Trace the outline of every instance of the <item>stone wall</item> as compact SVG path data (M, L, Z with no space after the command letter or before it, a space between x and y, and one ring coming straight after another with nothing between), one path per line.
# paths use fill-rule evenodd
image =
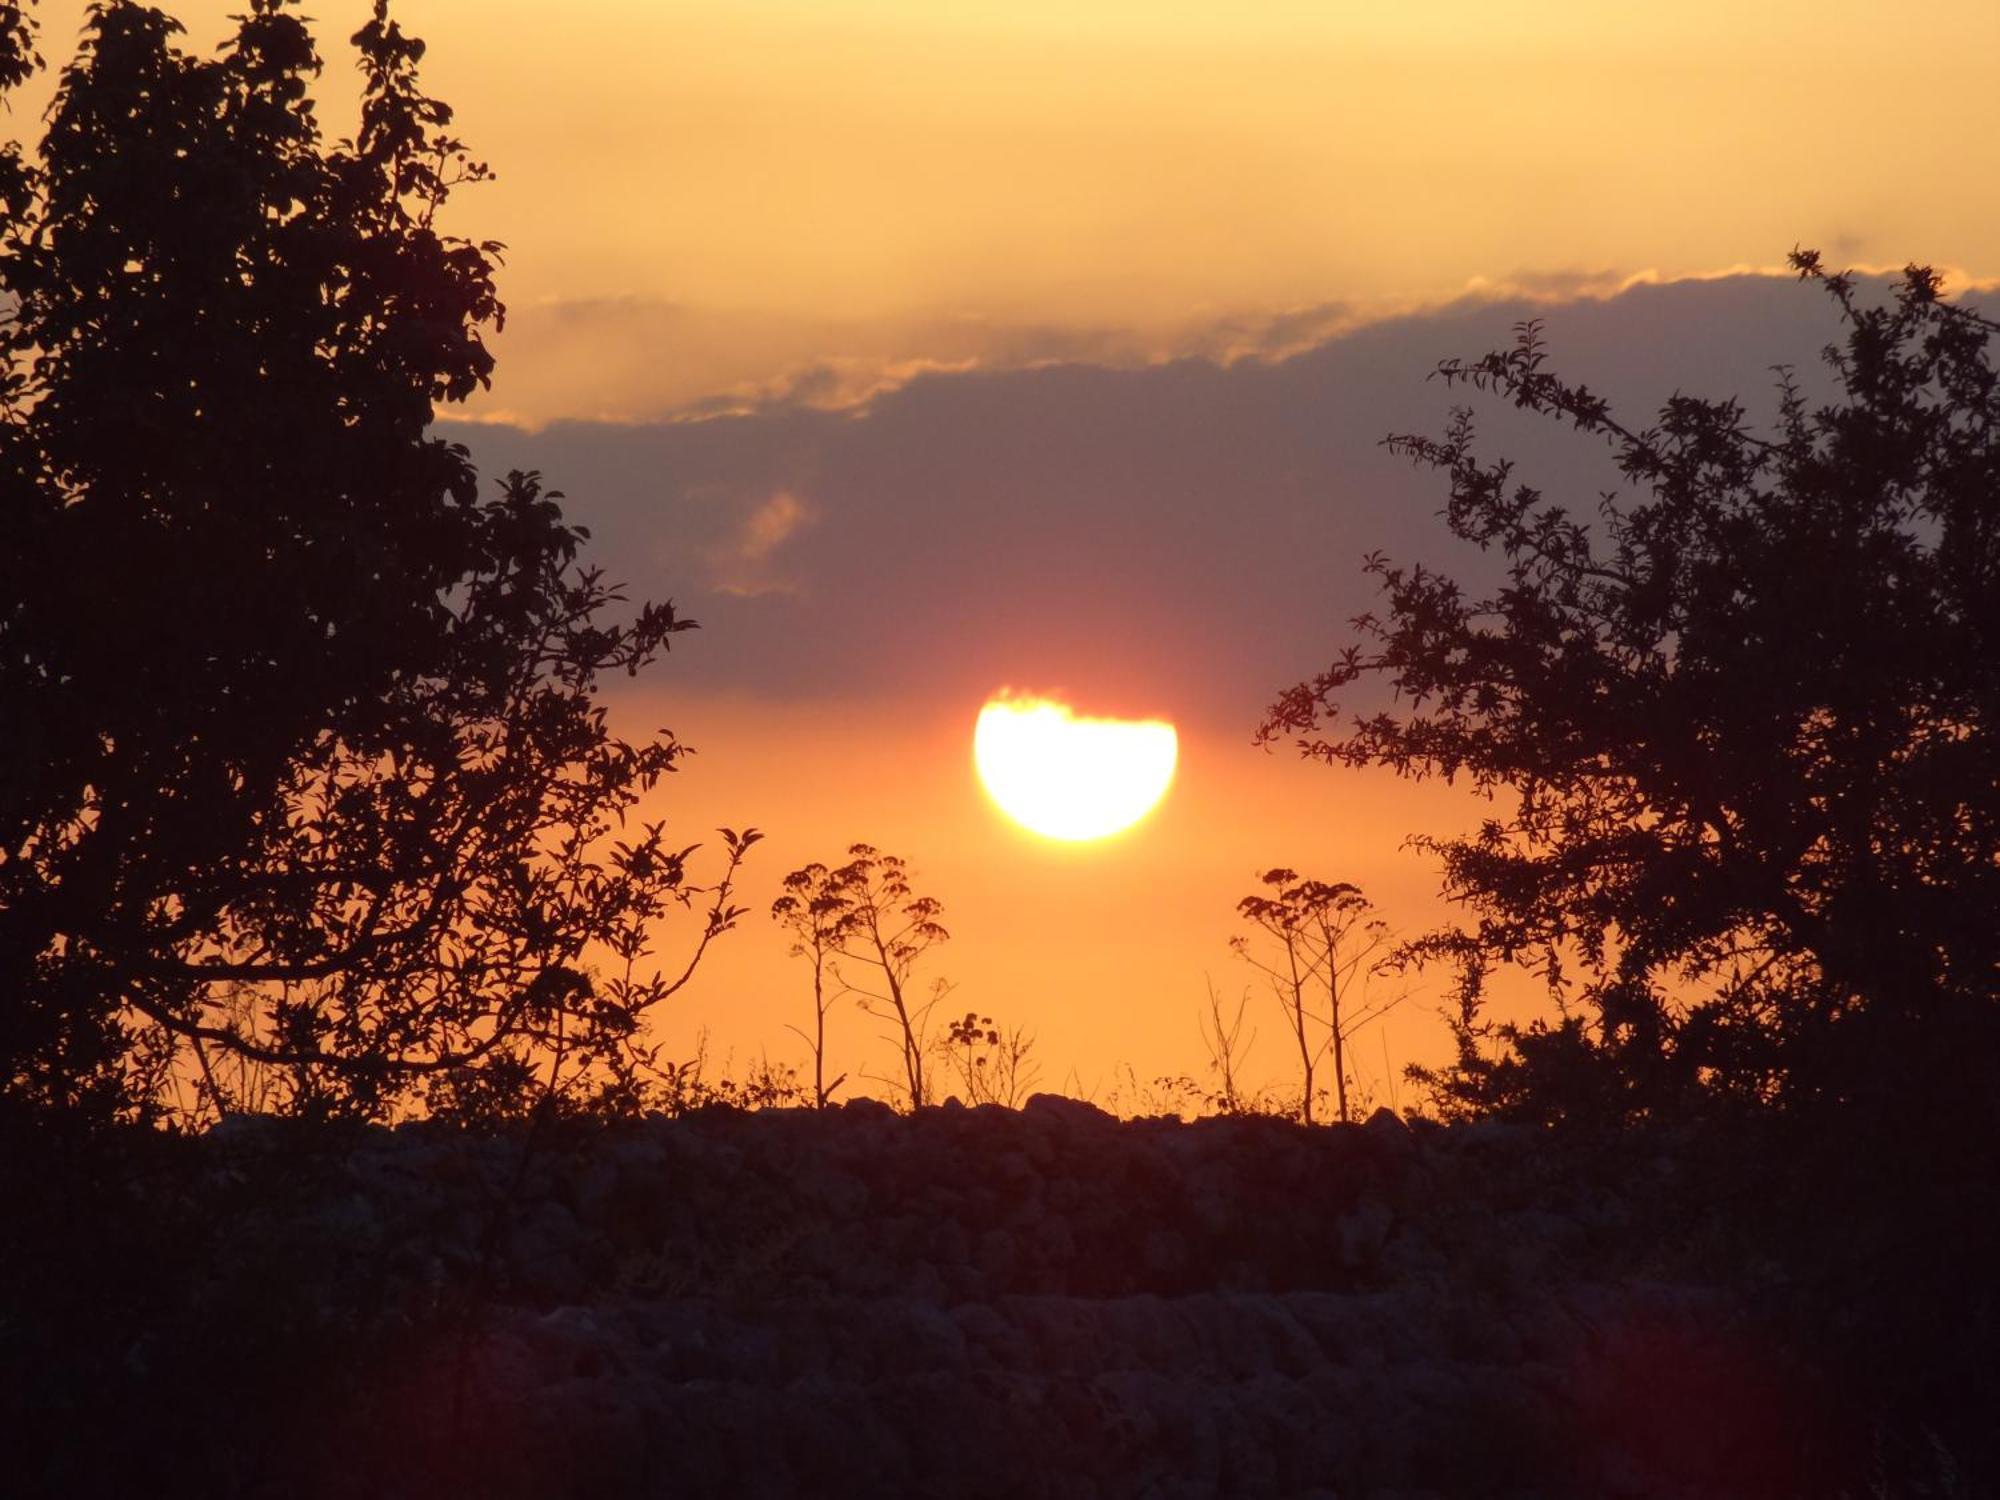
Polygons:
M426 1125L311 1141L274 1122L243 1121L170 1152L125 1190L182 1213L169 1306L140 1306L123 1347L75 1350L133 1408L162 1413L184 1399L200 1436L179 1458L204 1494L572 1496L1733 1496L1811 1492L1827 1427L1810 1379L1764 1327L1739 1278L1704 1274L1688 1228L1675 1151L1632 1141L1611 1154L1500 1125L1301 1127L1267 1119L1119 1122L1075 1101L1039 1096L1024 1108L730 1112L481 1139ZM86 1447L51 1455L52 1492L86 1493L110 1463ZM241 1429L213 1421L183 1387L240 1381Z

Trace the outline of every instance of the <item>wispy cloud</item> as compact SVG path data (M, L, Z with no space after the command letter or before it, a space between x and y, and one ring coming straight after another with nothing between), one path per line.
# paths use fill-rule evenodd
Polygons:
M766 594L795 592L799 584L780 570L777 553L812 518L808 504L789 489L780 489L752 508L722 545L710 549L711 585L718 593L741 598L755 598Z
M953 374L1006 373L1069 365L1136 371L1191 359L1223 364L1280 362L1362 329L1472 312L1484 306L1526 304L1540 308L1617 298L1638 288L1762 278L1789 284L1790 270L1775 262L1670 278L1651 268L1529 268L1470 282L1447 298L1327 302L1275 309L1202 312L1159 324L1076 326L958 314L841 320L771 310L706 308L641 298L554 300L515 309L498 348L501 360L496 386L458 419L537 429L562 420L636 424L684 422L793 410L855 414L915 381ZM1982 284L1960 268L1943 268L1950 287L1977 290ZM1859 264L1862 274L1886 274L1901 268Z

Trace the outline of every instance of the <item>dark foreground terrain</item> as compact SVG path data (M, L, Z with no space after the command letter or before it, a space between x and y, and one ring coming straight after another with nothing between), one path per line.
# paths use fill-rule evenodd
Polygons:
M1301 1128L1265 1119L1121 1123L1070 1100L1037 1098L1025 1109L731 1113L480 1138L427 1126L330 1134L243 1120L198 1141L144 1136L85 1147L30 1138L8 1154L0 1371L8 1494L268 1496L1853 1496L1982 1494L1981 1403L1993 1394L1993 1304L1979 1184L1929 1184L1923 1201L1952 1203L1949 1225L1884 1210L1884 1184L1798 1187L1770 1144L1658 1135L1587 1141L1500 1125Z

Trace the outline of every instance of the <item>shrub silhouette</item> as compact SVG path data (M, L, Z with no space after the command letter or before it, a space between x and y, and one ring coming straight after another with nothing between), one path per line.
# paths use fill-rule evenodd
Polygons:
M934 1050L950 1064L964 1093L964 1102L974 1105L991 1104L1016 1109L1033 1090L1040 1075L1040 1067L1032 1058L1035 1036L1021 1026L1003 1027L991 1016L968 1011L948 1024L945 1035L939 1039Z
M0 282L13 311L0 330L0 702L0 1098L29 1109L135 1119L233 1106L214 1060L231 1056L273 1071L285 1109L380 1116L449 1077L432 1103L514 1108L535 1087L530 1058L552 1049L574 1082L624 1058L642 1013L682 983L647 966L651 924L678 903L703 906L698 948L733 921L728 873L704 892L660 826L625 829L624 817L683 753L671 736L630 744L610 734L593 695L599 673L638 671L692 624L666 603L611 621L621 596L578 558L584 538L534 474L514 474L484 499L466 449L429 435L434 409L485 386L494 363L483 339L504 317L493 280L500 247L443 234L437 216L454 189L488 174L448 132L452 112L418 87L422 48L377 7L357 35L362 114L355 139L326 144L306 91L322 65L291 0L253 0L219 55L197 59L176 47L177 22L151 8L119 1L92 8L76 59L63 73L38 156L15 143L0 155ZM22 10L0 14L0 83L18 83L40 66ZM729 872L755 836L729 838ZM592 979L586 956L606 958L612 978Z
M1473 925L1421 939L1418 954L1461 962L1458 1064L1431 1077L1449 1108L1627 1119L1727 1102L1901 1101L1978 1086L1991 1074L2000 955L2000 390L1990 356L1994 322L1941 296L1938 277L1913 266L1885 301L1801 251L1793 266L1832 297L1846 336L1825 354L1836 394L1818 406L1782 371L1775 429L1754 431L1738 402L1675 395L1650 427L1625 426L1599 396L1550 372L1539 325L1523 324L1513 348L1439 368L1443 381L1499 396L1606 445L1631 493L1604 497L1596 527L1477 453L1472 414L1460 409L1442 438L1392 437L1390 447L1445 475L1449 530L1505 560L1505 584L1483 596L1428 568L1368 559L1386 600L1330 668L1279 697L1260 731L1329 762L1457 778L1506 797L1472 836L1417 842L1443 857L1445 894L1471 908ZM1556 1023L1489 1029L1479 1009L1483 976L1510 959L1533 964L1566 1006ZM1381 712L1346 701L1373 678L1394 687L1398 706Z

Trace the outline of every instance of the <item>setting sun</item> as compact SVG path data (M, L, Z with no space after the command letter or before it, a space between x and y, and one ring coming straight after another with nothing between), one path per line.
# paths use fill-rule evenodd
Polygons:
M1048 838L1081 842L1118 833L1140 820L1161 800L1172 780L1179 750L1175 727L1159 720L1133 721L1075 716L1068 706L1048 699L997 697L981 708L974 735L974 760L981 782L998 807L1019 825Z

